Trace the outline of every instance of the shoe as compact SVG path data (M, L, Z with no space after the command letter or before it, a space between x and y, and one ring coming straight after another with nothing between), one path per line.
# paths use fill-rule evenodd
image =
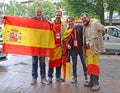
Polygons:
M88 78L89 77L85 76L85 80L84 85L86 85L90 82L88 82Z
M52 77L49 77L48 82L51 83L52 83Z
M100 85L95 84L95 85L92 86L91 90L94 91L98 91L100 89Z
M86 75L85 77L85 81L88 81L88 77Z
M89 80L85 80L84 83L84 87L86 84L87 86L89 82L87 81Z
M37 83L37 79L35 79L33 78L31 82L31 85L35 85Z
M92 87L94 85L89 82L85 82L84 85L86 87Z
M77 78L72 78L71 84L72 83L73 84L77 83Z
M49 85L51 83L46 80L47 79L42 79L41 82L46 85Z
M56 78L56 81L60 82L64 82L64 78L63 80L60 76L59 78Z

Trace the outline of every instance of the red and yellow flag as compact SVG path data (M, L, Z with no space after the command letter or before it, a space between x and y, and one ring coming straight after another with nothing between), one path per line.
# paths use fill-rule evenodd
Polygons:
M94 75L99 76L100 72L99 63L99 55L100 54L96 55L93 56L90 51L90 47L86 47L86 63L87 71L88 75L92 75L90 74Z
M60 45L56 45L55 49L54 50L54 56L49 58L49 62L48 60L49 64L49 68L58 67L60 67L62 59L62 46Z
M62 62L62 67L63 71L64 81L65 81L70 78L71 73L70 75L71 71L69 70L71 70L70 67L70 54L68 50L67 51L67 47L66 47L70 40L73 33L74 29L68 29L68 26L67 26L64 33L63 37L64 41L63 51Z
M53 31L49 22L48 21L38 20L30 18L19 17L5 16L3 19L4 24L3 39L3 52L6 53L20 54L34 56L41 56L46 57L44 56L52 57L54 55L54 51L55 43Z

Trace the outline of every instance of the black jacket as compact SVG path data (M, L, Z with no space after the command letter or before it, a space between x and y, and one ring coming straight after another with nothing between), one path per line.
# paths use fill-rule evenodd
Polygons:
M81 48L83 47L83 26L79 25L76 25L74 29L76 29L73 31L76 31L76 35L78 38L79 39ZM69 43L72 47L72 43L74 39L73 40L72 36Z

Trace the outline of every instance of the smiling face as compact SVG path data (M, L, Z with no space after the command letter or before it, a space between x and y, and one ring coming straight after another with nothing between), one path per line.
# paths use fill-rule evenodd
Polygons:
M42 17L42 9L40 8L36 8L35 12L37 19L41 19Z
M68 17L67 22L70 28L73 28L74 26L74 22L75 24L74 19L73 17Z
M84 13L84 14L81 15L80 18L82 21L85 27L86 26L89 24L90 20L89 16L88 15Z
M61 11L57 11L55 15L55 17L56 21L60 22L61 21L62 13Z

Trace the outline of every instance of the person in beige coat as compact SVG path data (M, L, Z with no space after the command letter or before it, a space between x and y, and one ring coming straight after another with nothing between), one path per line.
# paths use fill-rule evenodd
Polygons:
M102 34L104 34L106 30L102 24L98 21L96 20L92 21L87 13L83 13L80 15L80 19L82 20L84 28L83 33L83 34L84 50L86 63L87 71L88 75L90 75L90 81L84 85L87 87L91 87L91 90L96 91L100 89L99 80L100 69L99 66L99 55L104 52L105 52L104 45L102 38Z

